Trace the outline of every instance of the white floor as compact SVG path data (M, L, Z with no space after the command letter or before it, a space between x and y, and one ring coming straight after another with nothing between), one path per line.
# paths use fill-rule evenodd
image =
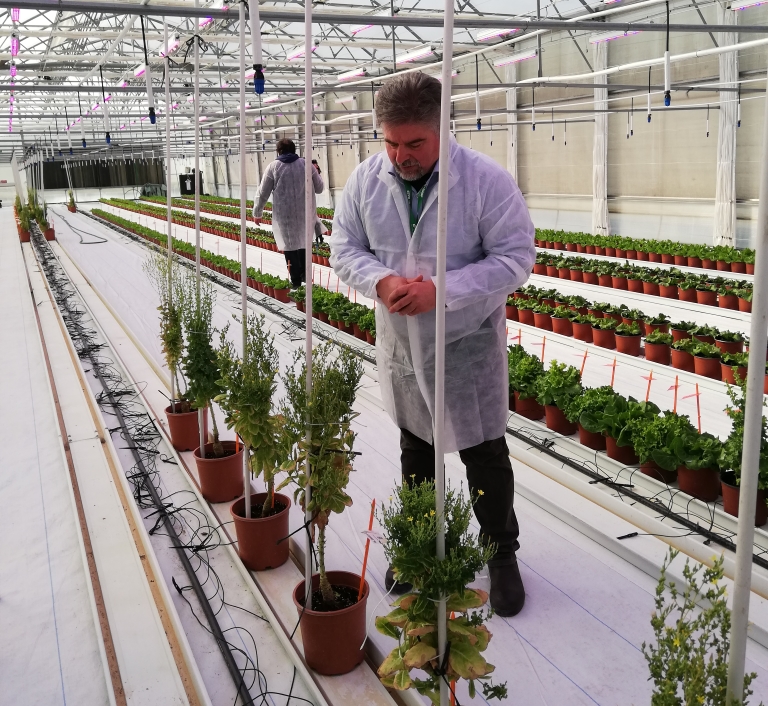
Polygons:
M95 620L79 536L79 525L69 485L69 472L64 459L26 272L11 209L0 210L0 327L3 332L0 355L0 446L4 450L0 483L0 623L0 704L10 706L25 704L69 704L97 705L110 703L100 651L101 636Z
M527 594L527 605L520 615L510 620L494 617L490 626L494 636L487 658L497 666L497 681L507 680L510 690L509 704L528 706L535 704L615 704L619 706L648 704L651 690L640 645L653 639L650 624L655 583L652 578L518 494L516 507L521 527L520 561ZM81 216L64 214L65 220L83 231L79 235L59 221L56 235L64 248L159 364L162 360L156 338L155 296L140 268L147 249ZM379 406L375 371L371 371L358 398L357 448L361 453L352 482L353 508L331 521L330 565L359 571L362 560L360 530L366 526L371 498L386 502L399 475L398 430ZM750 641L748 668L758 670L754 702L768 698L768 651ZM373 588L372 609L382 614L387 604L375 604L383 592L383 573L387 565L380 547L373 545L369 577ZM237 297L222 292L217 303L215 324L222 327L238 310ZM549 486L532 470L518 466L517 475L522 484L537 484L554 498L563 488ZM277 336L282 366L301 341L290 340L276 320L272 328ZM284 267L282 255L259 250L248 255L262 261L267 272ZM464 475L457 457L447 459L449 481L458 486ZM598 520L632 529L629 525L593 505L589 512ZM586 373L588 384L604 384L608 372L602 363ZM107 238L107 244L87 246L80 243L82 233L93 233ZM671 396L664 382L655 392L668 408ZM391 649L393 643L374 633L370 636L382 650ZM203 234L203 246L215 250L205 238L220 240L221 254L231 241ZM623 375L616 383L644 391L642 380L626 381ZM645 537L641 541L661 552L665 547L660 539ZM722 414L721 399L712 405L711 414ZM460 693L460 703L484 701L479 695L474 701ZM302 522L298 512L292 519L294 528ZM582 506L582 499L573 497L573 507ZM481 575L479 585L488 583Z

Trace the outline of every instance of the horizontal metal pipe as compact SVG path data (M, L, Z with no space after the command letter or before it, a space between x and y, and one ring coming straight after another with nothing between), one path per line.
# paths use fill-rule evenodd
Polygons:
M670 32L734 32L734 25L671 23L604 22L592 20L563 20L512 18L504 19L467 18L458 16L454 26L465 29L502 28L558 30L629 31L666 32L668 26ZM132 3L92 2L80 0L0 0L0 8L15 7L43 12L103 13L109 15L141 15L179 17L212 17L219 20L234 19L233 13L226 9L198 8L182 5L141 5ZM313 14L314 24L367 24L390 27L429 27L442 28L444 19L441 15L429 16L415 16L402 13L392 16L325 12ZM261 20L269 22L302 22L305 13L268 8L260 11ZM738 33L768 34L768 25L738 25ZM633 6L629 5L625 9L629 10Z

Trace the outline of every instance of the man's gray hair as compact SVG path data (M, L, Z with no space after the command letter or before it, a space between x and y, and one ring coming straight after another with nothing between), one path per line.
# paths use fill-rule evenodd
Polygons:
M386 81L378 93L375 107L376 117L379 124L399 125L416 123L429 125L438 133L440 124L442 84L437 79L422 72L411 72Z

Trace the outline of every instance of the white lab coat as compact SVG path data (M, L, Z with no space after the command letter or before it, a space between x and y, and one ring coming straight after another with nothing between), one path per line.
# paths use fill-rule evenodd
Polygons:
M528 279L535 260L534 229L524 200L511 175L488 157L457 144L452 137L448 200L446 300L446 364L445 389L446 451L461 450L504 435L508 416L508 377L505 305L507 296ZM376 284L387 275L432 277L436 275L437 182L428 191L419 223L411 237L404 186L396 176L385 150L361 163L350 176L336 209L330 245L330 263L343 282L370 298L377 299ZM411 316L391 315L379 299L376 309L377 340L376 347L379 378L385 405L395 424L431 443L434 392L435 312Z
M272 231L279 250L285 252L306 248L305 213L304 195L305 191L305 161L302 157L287 163L278 158L267 166L254 202L253 216L259 219L262 215L264 206L272 196ZM321 175L313 166L312 172L313 186L313 209L316 209L315 194L323 193L324 185Z

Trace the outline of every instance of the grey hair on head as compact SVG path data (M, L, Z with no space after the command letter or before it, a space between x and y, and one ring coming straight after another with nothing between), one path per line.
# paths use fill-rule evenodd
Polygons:
M412 72L406 74L402 74L384 83L376 98L375 113L379 124L399 125L416 123L429 125L438 133L440 126L442 84L437 79L422 72Z

